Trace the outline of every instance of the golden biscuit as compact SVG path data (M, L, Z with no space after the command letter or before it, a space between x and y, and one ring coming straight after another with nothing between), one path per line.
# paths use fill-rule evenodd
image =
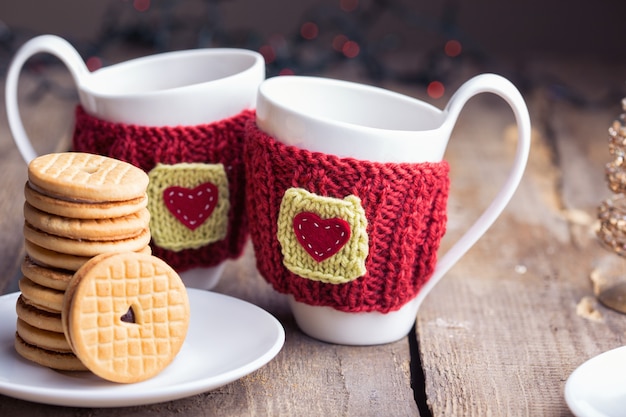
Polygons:
M42 266L63 269L71 271L76 271L90 259L92 258L88 256L80 256L67 254L47 249L33 243L28 240L25 240L25 249L29 257L36 263ZM141 253L150 254L151 250L150 246L146 246L135 252Z
M45 311L61 313L63 305L64 292L45 287L35 283L26 277L22 277L18 283L22 295L27 303Z
M20 356L30 361L49 368L65 371L86 371L87 369L73 353L69 352L56 352L43 349L25 342L16 332L14 345L15 349Z
M162 260L153 256L134 253L101 254L87 262L73 277L66 291L62 319L65 335L76 356L95 374L107 380L123 383L139 382L155 376L168 366L178 353L185 339L189 323L189 302L186 290L178 274Z
M95 240L75 239L71 239L46 233L34 228L31 224L25 222L23 229L25 239L43 248L71 255L91 257L102 253L121 252L130 252L139 250L150 244L150 232L147 228L142 230L138 235L128 238L117 240L105 240L99 241Z
M84 219L100 219L113 218L125 216L136 212L147 207L148 201L147 192L141 196L133 199L120 202L80 202L72 201L51 197L34 190L27 181L24 190L25 200L31 205L44 212L71 218Z
M64 333L55 332L38 328L33 326L18 318L17 320L16 329L18 334L26 343L48 350L59 352L71 352L71 349L65 337Z
M50 196L86 202L96 202L123 201L141 197L146 191L148 183L148 175L141 169L123 161L99 155L75 152L66 152L62 153L53 153L40 156L32 160L28 166L28 176L31 187Z
M17 317L30 325L39 329L51 331L52 332L63 333L63 328L61 320L61 313L56 313L43 310L37 308L31 304L28 304L23 295L20 295L16 303L16 309Z
M73 275L73 271L69 271L61 269L57 269L45 267L38 265L26 254L21 266L21 273L32 281L42 286L62 291L65 291L69 282Z
M59 216L42 211L32 206L26 202L23 210L25 221L37 229L52 235L60 236L71 239L80 239L104 241L107 240L117 240L135 237L149 226L150 215L147 207L136 212L122 217L98 219L79 219Z
M16 303L16 333L14 345L18 354L31 361L54 369L71 370L88 370L73 351L63 320L64 304L67 292L74 293L78 287L71 285L75 272L101 254L135 251L145 253L151 259L149 220L146 189L148 184L148 177L143 170L124 162L103 156L78 153L57 153L35 158L28 166L28 181L23 189L26 200L23 211L25 221L23 230L26 253L22 266L23 277L19 282L21 294ZM135 300L131 303L139 310L140 303ZM107 324L99 321L96 328ZM138 320L132 327L140 328ZM150 362L146 355L145 363Z

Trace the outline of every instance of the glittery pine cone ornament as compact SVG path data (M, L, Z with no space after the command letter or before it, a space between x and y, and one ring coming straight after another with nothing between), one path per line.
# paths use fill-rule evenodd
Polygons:
M613 158L605 167L606 177L609 189L615 194L602 202L598 209L598 217L600 224L597 234L602 244L620 256L626 256L626 140L626 98L622 100L623 114L608 128L609 138L609 152Z

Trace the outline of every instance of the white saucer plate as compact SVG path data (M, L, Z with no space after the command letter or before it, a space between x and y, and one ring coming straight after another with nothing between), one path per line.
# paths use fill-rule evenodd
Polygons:
M590 359L578 367L569 377L565 386L565 400L572 413L577 417L614 417L626 415L626 345L603 353Z
M141 383L131 384L117 384L106 381L88 372L58 372L27 361L18 355L13 348L16 322L15 305L19 292L0 296L0 389L0 394L35 402L57 405L79 407L119 407L150 404L178 399L209 391L234 381L262 367L275 357L282 348L285 336L283 327L274 317L264 310L252 304L226 295L188 288L191 309L190 324L186 340L181 350L173 362L157 376Z

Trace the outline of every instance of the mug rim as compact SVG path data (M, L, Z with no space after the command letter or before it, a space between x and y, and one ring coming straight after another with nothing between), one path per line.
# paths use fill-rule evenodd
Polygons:
M404 133L409 134L434 132L443 127L445 120L444 111L431 104L404 94L379 87L362 83L324 77L293 75L280 75L265 79L259 86L257 112L261 106L259 104L265 101L281 111L306 119L338 128L370 132L394 131L398 134ZM268 94L268 89L274 87L274 85L300 83L302 82L309 84L363 91L405 103L411 106L419 106L439 118L435 126L430 128L414 129L398 129L366 125L303 112L299 110L295 110L286 103L278 99L272 94Z
M447 113L424 101L379 87L355 82L311 76L295 76L289 75L270 78L261 83L257 97L256 124L260 130L282 143L311 151L332 154L337 156L382 162L429 162L441 161L449 138ZM333 100L321 94L312 100L323 102L327 106L316 115L306 111L306 104L299 103L301 108L294 110L286 100L282 100L267 90L275 86L284 91L300 93L303 98L303 90L297 91L294 84L303 82L309 84L309 91L320 92L310 88L321 85L328 89L352 89L351 94L341 94L343 101ZM341 111L353 101L362 102L359 93L371 94L365 109L353 108L347 111L344 121L333 117L333 110ZM363 119L362 110L373 115L372 111L381 112L378 108L387 110L377 121L381 126L369 122L368 115ZM402 110L396 114L385 108L385 104L393 105ZM395 120L388 120L388 114L394 114Z
M81 91L92 96L107 99L140 99L158 95L176 94L210 84L232 80L239 77L244 77L249 74L256 73L260 67L264 71L265 60L261 54L252 50L241 48L200 48L165 52L133 58L106 66L89 73L81 81L77 88ZM242 70L218 78L196 83L180 86L170 87L156 90L124 93L114 92L109 92L93 88L92 84L98 77L119 71L126 71L130 68L148 64L153 65L165 60L169 61L176 57L185 56L194 57L199 55L205 55L214 57L238 57L251 58L251 62Z

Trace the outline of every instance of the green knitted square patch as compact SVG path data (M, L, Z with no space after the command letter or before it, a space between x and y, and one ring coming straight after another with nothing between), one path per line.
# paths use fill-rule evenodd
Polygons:
M332 284L342 284L363 276L366 272L365 263L368 253L367 220L359 198L351 194L343 199L319 196L300 188L291 188L286 191L281 203L278 221L277 237L281 245L284 265L293 273L301 277Z
M223 164L181 163L176 165L157 164L149 173L148 195L149 199L148 206L151 215L150 228L154 244L162 248L175 251L186 249L196 249L225 238L228 230L228 214L230 207L228 180Z

